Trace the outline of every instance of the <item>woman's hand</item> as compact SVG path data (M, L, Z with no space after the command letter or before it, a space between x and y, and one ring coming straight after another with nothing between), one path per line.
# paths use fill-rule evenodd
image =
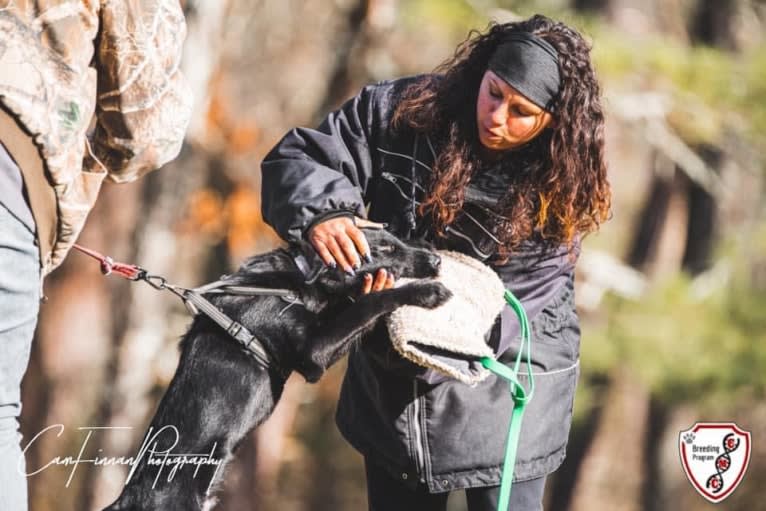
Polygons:
M336 217L321 222L311 228L308 234L308 239L320 257L327 266L333 268L340 266L346 273L353 274L361 265L361 257L370 260L370 250L366 238L350 217Z
M334 268L338 266L348 273L353 274L355 269L360 269L362 257L371 263L370 249L364 233L358 228L367 226L383 228L383 224L376 223L357 217L353 220L347 217L335 217L319 223L308 232L308 239L320 257L327 266ZM375 275L365 273L362 289L362 295L394 287L395 280L393 275L384 269L379 269Z
M395 281L393 274L387 272L385 269L381 268L376 272L374 279L372 275L367 272L364 276L362 290L362 294L367 294L373 291L379 291L385 289L389 289L394 287Z

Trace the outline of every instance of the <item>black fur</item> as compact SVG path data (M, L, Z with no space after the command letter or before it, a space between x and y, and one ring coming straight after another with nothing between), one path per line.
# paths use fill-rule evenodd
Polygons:
M437 275L440 261L438 256L425 247L405 244L382 229L364 229L372 251L373 263L364 263L354 277L339 270L326 270L309 286L286 250L277 250L253 257L229 278L232 284L295 290L305 305L290 305L283 299L273 296L250 297L227 295L207 295L209 300L252 332L262 343L278 367L265 371L239 345L207 317L198 316L181 342L181 355L178 368L147 432L144 449L153 449L158 455L139 451L134 470L119 499L107 509L111 511L184 510L208 509L213 506L213 485L221 479L223 468L244 436L271 414L282 393L285 375L294 369L311 382L318 380L326 369L348 352L353 342L372 327L381 316L402 305L413 305L433 308L447 300L451 293L439 283L431 281L413 282L404 286L365 295L359 295L363 273L385 268L399 277L427 278ZM174 465L151 465L149 459L162 460L162 452L170 450L175 454L209 456L223 463L180 466L168 482Z

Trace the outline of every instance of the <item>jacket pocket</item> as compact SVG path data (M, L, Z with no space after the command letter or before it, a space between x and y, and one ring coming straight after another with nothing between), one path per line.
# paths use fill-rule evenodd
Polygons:
M459 383L448 383L437 386L428 400L430 407L426 431L431 470L434 479L441 481L445 490L499 484L502 474L502 468L513 403L507 382L491 375L487 380L472 388ZM579 370L579 361L570 366L546 372L535 372L535 392L524 412L513 480L520 481L537 478L555 471L564 460L571 422L574 396ZM520 375L520 381L528 388L526 375Z
M565 458L572 417L576 385L579 377L579 360L569 367L542 373L533 373L535 380L535 393L526 408L522 421L522 428L518 451L518 457L514 472L514 480L521 481L535 478L551 473L559 467ZM527 385L526 377L521 377L519 381Z

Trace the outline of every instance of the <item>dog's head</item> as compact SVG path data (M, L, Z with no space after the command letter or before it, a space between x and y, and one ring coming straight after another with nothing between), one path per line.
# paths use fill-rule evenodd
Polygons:
M420 240L414 241L402 241L384 229L366 228L363 230L371 250L372 263L364 263L360 271L365 272L372 272L380 268L384 268L393 272L396 277L415 278L429 278L437 275L441 264L441 258L433 251L433 247L429 244Z
M353 276L346 274L342 269L326 270L318 277L318 283L330 290L337 291L341 288L349 289L362 284L363 274L368 273L373 274L382 268L393 274L395 278L429 278L437 275L441 264L441 259L431 248L429 244L422 241L402 241L384 229L367 227L362 229L371 251L372 262L362 261L362 265Z

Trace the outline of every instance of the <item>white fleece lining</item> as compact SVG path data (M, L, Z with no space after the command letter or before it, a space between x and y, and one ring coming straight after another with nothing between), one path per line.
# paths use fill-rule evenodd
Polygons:
M442 261L439 275L434 279L444 284L453 294L449 300L435 309L428 309L412 306L403 306L391 313L387 319L388 330L394 347L404 358L473 386L487 377L489 373L477 360L483 356L494 357L493 351L487 344L485 338L505 304L504 295L505 288L499 277L491 268L464 254L450 251L438 251ZM412 282L412 279L399 279L397 286Z

